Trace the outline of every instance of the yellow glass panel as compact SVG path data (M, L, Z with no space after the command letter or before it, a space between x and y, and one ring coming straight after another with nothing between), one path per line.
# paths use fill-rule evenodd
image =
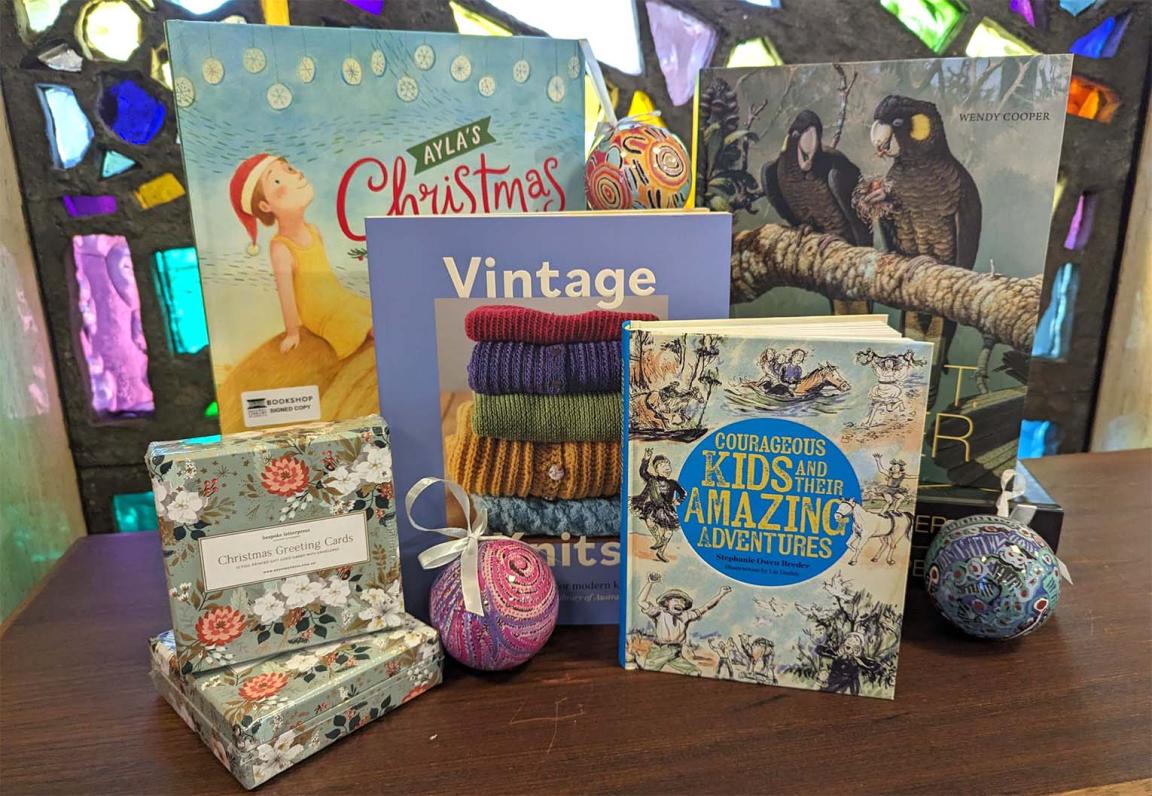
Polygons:
M172 201L185 195L185 189L173 173L167 172L140 185L135 191L135 196L142 208L149 209Z
M289 11L288 7L287 0L261 0L261 7L263 12L265 24L272 25L290 25Z
M978 24L965 48L965 54L971 57L982 57L1036 55L1038 51L1009 33L996 22L986 17Z
M22 37L30 43L37 35L52 26L66 0L15 0L15 6L17 25Z
M171 91L173 87L172 72L166 45L162 45L152 49L151 59L150 76L157 82L163 85Z
M666 128L667 126L660 116L653 114L657 109L650 96L641 90L636 90L633 94L628 111L627 116L631 117L638 116L643 116L643 121L648 124Z
M142 33L140 17L128 0L92 0L81 9L77 18L76 35L87 57L101 56L114 61L127 61L140 45Z
M775 48L767 39L762 37L741 42L733 49L725 66L730 67L750 67L783 65L783 62Z
M478 13L464 7L455 2L449 2L457 27L460 34L475 35L511 36L513 32L494 21Z

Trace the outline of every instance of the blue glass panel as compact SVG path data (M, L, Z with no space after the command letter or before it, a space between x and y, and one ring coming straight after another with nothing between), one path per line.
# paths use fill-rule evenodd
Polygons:
M1129 23L1130 11L1125 12L1106 19L1095 28L1074 42L1070 49L1072 53L1091 58L1112 58L1116 53Z
M125 493L114 495L112 499L115 528L117 532L130 532L153 531L158 530L158 523L152 491L136 493Z
M154 254L157 291L163 305L168 330L169 344L174 352L180 354L196 354L208 345L208 334L196 252L192 246L159 251Z
M101 177L106 179L123 173L137 166L137 162L113 150L106 150L104 154L101 171Z
M1049 304L1043 313L1038 324L1032 352L1033 357L1058 360L1066 357L1072 332L1073 314L1079 284L1078 269L1074 263L1065 263L1058 268L1053 282Z
M1038 458L1056 453L1063 436L1060 427L1048 420L1032 420L1024 419L1021 424L1021 435L1018 448L1018 459L1025 459Z
M1060 7L1065 11L1075 16L1097 4L1097 0L1059 0Z
M54 163L58 168L72 168L82 160L92 142L94 133L90 122L80 107L72 90L68 87L49 84L39 84L37 87L45 117L47 135Z
M142 145L151 141L163 126L167 113L166 106L132 79L125 79L105 88L100 100L99 113L101 118L115 134L128 143Z

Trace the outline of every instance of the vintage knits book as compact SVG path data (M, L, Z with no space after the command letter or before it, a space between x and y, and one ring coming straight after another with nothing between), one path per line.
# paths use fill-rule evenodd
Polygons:
M1066 54L999 58L959 58L703 70L700 75L695 146L696 204L734 213L733 317L885 312L907 336L935 343L923 453L922 489L950 485L998 488L1000 471L1015 464L1031 352L1039 311L1072 57Z
M614 623L618 617L620 440L622 418L620 339L623 320L708 317L727 313L730 219L726 213L673 212L529 214L481 217L388 217L367 219L368 255L377 346L381 406L392 427L398 495L423 476L443 476L461 484L486 513L491 531L525 536L549 557L560 589L561 623ZM408 607L420 616L431 575L419 568L415 556L432 541L410 527L404 517L400 533ZM428 500L421 524L437 528L446 521L441 507ZM668 350L665 365L671 368L683 352Z
M226 433L262 426L355 417L378 410L363 219L369 215L437 215L568 210L584 208L584 61L577 41L542 38L497 38L421 32L222 24L180 21L168 23L176 105L206 309L222 431Z
M852 317L716 321L710 323L628 322L623 355L627 364L622 534L624 592L621 605L620 654L624 668L887 698L894 692L927 392L932 344L905 339L878 315ZM669 350L688 352L678 369L665 367Z

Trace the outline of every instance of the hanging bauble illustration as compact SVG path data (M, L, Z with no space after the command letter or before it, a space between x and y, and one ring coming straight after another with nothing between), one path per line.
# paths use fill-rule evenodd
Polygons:
M456 81L461 82L465 81L471 76L472 66L470 61L465 55L458 55L452 62L450 66L450 74Z
M425 71L432 68L435 62L435 53L432 47L426 44L422 44L416 48L413 54L413 60L417 67Z
M547 93L550 100L558 103L562 101L565 95L566 89L564 80L560 75L555 75L548 81Z
M373 74L379 77L385 73L387 64L385 54L379 49L373 51L370 60L370 68Z
M291 104L293 97L291 90L283 83L278 82L273 84L267 89L266 98L269 106L278 111L286 108Z
M219 59L210 56L203 61L201 73L205 82L211 85L217 85L223 80L225 73L223 64Z
M419 88L416 80L408 76L404 76L398 80L396 89L398 97L406 102L411 102L415 100L419 93Z
M299 79L305 83L310 83L315 79L316 71L316 63L312 57L305 55L300 60L297 66L296 73Z
M341 73L344 80L347 84L352 86L359 85L362 79L362 68L358 60L351 56L344 59L341 69Z
M242 62L246 71L255 74L263 71L266 66L267 60L264 51L257 47L245 48L242 58Z
M569 77L574 79L580 76L581 66L579 57L573 56L568 60L567 69Z
M530 75L531 69L529 62L523 58L514 63L512 70L512 74L513 78L516 83L522 83L526 82Z
M193 83L186 77L180 76L175 79L173 85L173 92L175 101L178 106L184 108L191 106L195 99L195 91Z
M478 80L478 90L481 95L485 97L490 97L496 92L496 83L495 78L489 75L485 75Z

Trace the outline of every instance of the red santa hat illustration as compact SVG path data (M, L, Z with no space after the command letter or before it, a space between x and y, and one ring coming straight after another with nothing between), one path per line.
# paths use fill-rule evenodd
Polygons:
M230 181L229 194L233 209L248 235L250 242L246 250L251 257L259 252L257 240L258 221L253 211L252 202L254 191L260 180L269 167L280 158L267 153L261 153L245 159L237 168Z

